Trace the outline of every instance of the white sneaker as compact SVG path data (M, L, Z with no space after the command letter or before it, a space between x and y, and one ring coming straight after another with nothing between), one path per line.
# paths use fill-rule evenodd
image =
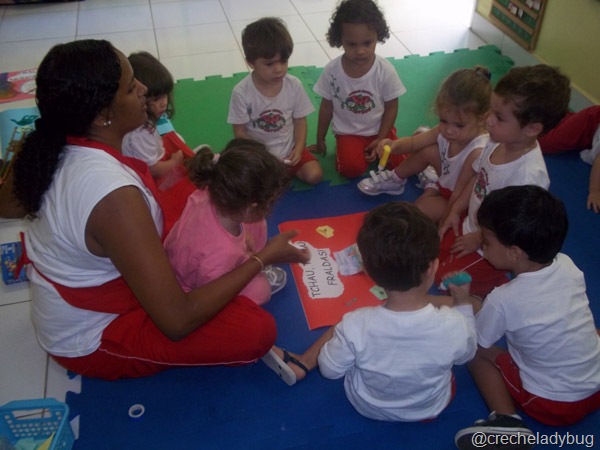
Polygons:
M370 178L365 178L358 183L358 187L360 191L368 195L378 195L384 193L391 195L401 195L404 191L406 180L400 179L393 170L385 170L377 172L370 170Z
M286 285L287 279L287 274L284 269L274 266L268 265L263 271L263 273L266 277L271 287L271 295L273 295L281 290Z
M418 178L419 182L416 186L422 189L426 189L430 185L436 183L439 177L434 167L430 165L428 167L418 174Z

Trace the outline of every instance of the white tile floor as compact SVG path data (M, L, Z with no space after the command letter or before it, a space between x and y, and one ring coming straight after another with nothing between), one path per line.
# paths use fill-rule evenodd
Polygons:
M126 54L143 49L159 57L177 79L190 78L201 79L207 76L220 74L226 76L247 70L240 48L240 33L247 23L264 15L280 16L286 21L296 45L289 66L308 65L322 67L341 51L328 47L324 35L337 0L86 0L82 2L35 5L0 6L0 73L37 67L44 54L56 43L86 38L106 38ZM37 344L29 317L29 294L27 285L4 286L0 280L0 405L15 399L53 397L64 400L66 390L79 390L79 380L68 380L64 371L50 360ZM468 29L475 0L378 0L388 21L392 35L377 51L383 56L401 58L410 54L425 55L434 51L450 52L459 48L476 48L486 43ZM16 241L23 222L0 220L0 242ZM0 110L33 105L33 101L0 104Z

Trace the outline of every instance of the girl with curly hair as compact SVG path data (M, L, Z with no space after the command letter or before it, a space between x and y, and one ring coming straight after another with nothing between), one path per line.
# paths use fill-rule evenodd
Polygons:
M325 139L330 123L336 139L336 168L341 175L348 177L356 177L362 175L376 156L375 150L380 139L397 139L394 125L398 110L398 97L406 92L405 88L392 64L388 61L375 53L376 44L385 42L390 35L386 20L375 2L371 0L343 0L332 16L327 38L328 42L332 47L343 48L343 54L327 64L313 90L322 97L319 113L317 135L317 143L310 147L311 151L321 154L327 153ZM404 157L395 157L391 160L395 167Z

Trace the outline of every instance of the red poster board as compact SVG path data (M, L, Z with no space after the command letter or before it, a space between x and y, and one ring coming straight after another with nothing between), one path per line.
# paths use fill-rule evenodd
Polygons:
M363 272L352 275L340 275L339 267L334 254L355 244L358 231L362 224L365 212L342 216L284 222L278 226L281 232L295 229L300 232L294 239L294 244L310 248L311 260L306 264L292 264L291 268L307 321L310 329L333 325L340 321L344 313L366 306L375 306L381 304L381 289Z

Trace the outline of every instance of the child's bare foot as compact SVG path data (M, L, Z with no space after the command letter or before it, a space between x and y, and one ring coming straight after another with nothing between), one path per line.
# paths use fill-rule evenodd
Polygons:
M300 356L289 352L274 345L269 352L262 358L263 362L281 378L284 382L290 386L303 379L307 376L309 370L304 363L300 360Z

